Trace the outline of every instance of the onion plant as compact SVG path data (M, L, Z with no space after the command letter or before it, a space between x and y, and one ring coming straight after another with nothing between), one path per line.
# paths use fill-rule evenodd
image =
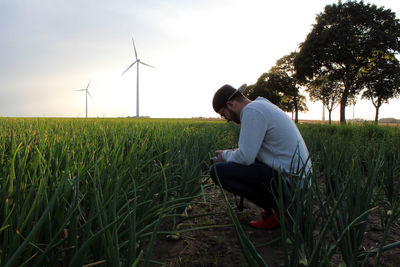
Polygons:
M139 266L159 263L152 260L152 251L158 235L178 236L182 232L201 228L183 229L178 226L191 218L182 216L188 206L198 197L206 198L203 189L207 184L209 165L209 154L218 149L236 146L239 130L237 126L219 121L155 119L28 119L0 118L0 266L75 266L104 264L108 266ZM312 174L305 174L300 170L290 177L282 176L290 182L279 184L280 193L275 197L281 211L282 241L286 266L311 266L330 265L334 257L347 266L361 265L371 259L378 265L383 252L400 246L400 241L387 243L391 225L400 221L400 151L400 129L370 125L354 126L298 125L310 151L313 168ZM250 265L266 266L255 247L246 236L229 201L225 198L227 210L245 258ZM377 247L369 250L361 249L371 212L380 214L383 237ZM301 176L306 176L307 183L302 186L298 184Z
M398 150L391 146L392 142L398 142L399 134L398 129L384 129L369 125L359 126L300 126L310 151L310 155L313 165L313 172L305 179L310 182L309 187L301 187L299 178L305 175L302 171L291 177L283 175L279 181L288 180L290 185L280 182L280 193L276 198L281 212L287 214L286 220L281 217L282 237L285 255L285 266L297 266L301 264L307 266L327 266L332 264L333 258L340 259L342 266L359 266L367 263L367 257L376 256L376 265L383 251L400 246L399 242L386 244L386 237L392 223L399 219L399 196L397 191L388 190L388 186L399 186L399 177L397 173L397 165L389 164L397 160ZM369 215L376 210L385 215L381 216L383 238L379 246L371 251L362 251L362 245L367 229Z
M190 120L107 119L4 119L0 120L0 266L77 266L103 263L109 266L124 266L147 265L152 262L152 251L157 234L180 233L176 226L183 211L201 193L202 183L208 170L208 153L231 142L220 138L223 132L231 133L229 125L213 122ZM175 226L168 230L159 231L159 225L172 217L177 218Z

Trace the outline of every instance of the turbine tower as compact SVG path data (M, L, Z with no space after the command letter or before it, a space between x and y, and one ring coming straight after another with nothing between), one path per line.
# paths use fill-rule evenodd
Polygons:
M80 89L75 91L85 91L86 99L86 108L85 106L86 114L86 119L88 115L88 95L93 98L91 94L90 94L88 90L91 80L90 80L86 88L84 89Z
M125 74L131 67L137 63L137 80L136 101L136 117L139 117L139 65L142 64L155 69L155 67L145 63L138 58L136 49L133 37L132 36L132 40L134 49L135 56L135 60L121 75L121 76Z

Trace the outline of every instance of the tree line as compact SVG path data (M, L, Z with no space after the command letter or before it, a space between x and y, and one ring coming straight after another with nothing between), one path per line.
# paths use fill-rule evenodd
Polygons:
M300 93L304 88L309 95L311 101L321 101L328 111L330 124L332 110L340 106L340 123L346 123L345 107L355 103L358 96L370 100L375 108L375 122L378 121L379 108L390 99L400 96L400 63L398 57L400 50L400 24L395 13L388 9L371 4L366 4L362 2L350 1L344 3L340 1L336 4L327 5L323 11L316 16L316 21L306 39L299 46L299 51L292 52L280 58L270 70L259 77L256 83L247 87L244 94L251 99L261 96L265 97L285 111L290 112L294 115L295 122L298 122L298 112L307 111L306 97Z

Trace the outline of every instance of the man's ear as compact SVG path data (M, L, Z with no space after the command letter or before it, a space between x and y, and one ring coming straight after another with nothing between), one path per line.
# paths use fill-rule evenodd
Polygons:
M226 102L226 106L230 109L234 109L235 105L235 102L231 100L227 101L229 102Z

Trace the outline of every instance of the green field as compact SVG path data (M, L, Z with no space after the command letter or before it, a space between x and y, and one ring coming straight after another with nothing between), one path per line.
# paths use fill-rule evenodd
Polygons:
M146 266L149 262L156 235L172 235L177 233L182 214L187 206L197 197L205 198L203 188L208 185L209 158L216 149L234 147L238 141L239 127L221 121L165 119L24 119L0 118L0 266L79 266L96 262L111 266ZM304 124L298 126L308 146L313 164L313 174L309 177L312 182L308 190L283 189L277 200L288 215L288 221L282 221L282 237L285 254L285 266L297 266L299 261L313 267L322 262L328 263L338 253L348 267L369 257L382 256L376 251L384 251L399 246L398 242L388 244L387 234L392 224L399 224L400 206L399 184L400 180L400 128L370 125L346 126L312 125ZM383 229L381 242L375 251L359 251L371 211L378 211ZM241 231L231 207L227 204L228 212L232 219L247 262L262 262ZM173 222L170 230L160 232L158 227L166 221ZM315 236L316 228L321 233Z

